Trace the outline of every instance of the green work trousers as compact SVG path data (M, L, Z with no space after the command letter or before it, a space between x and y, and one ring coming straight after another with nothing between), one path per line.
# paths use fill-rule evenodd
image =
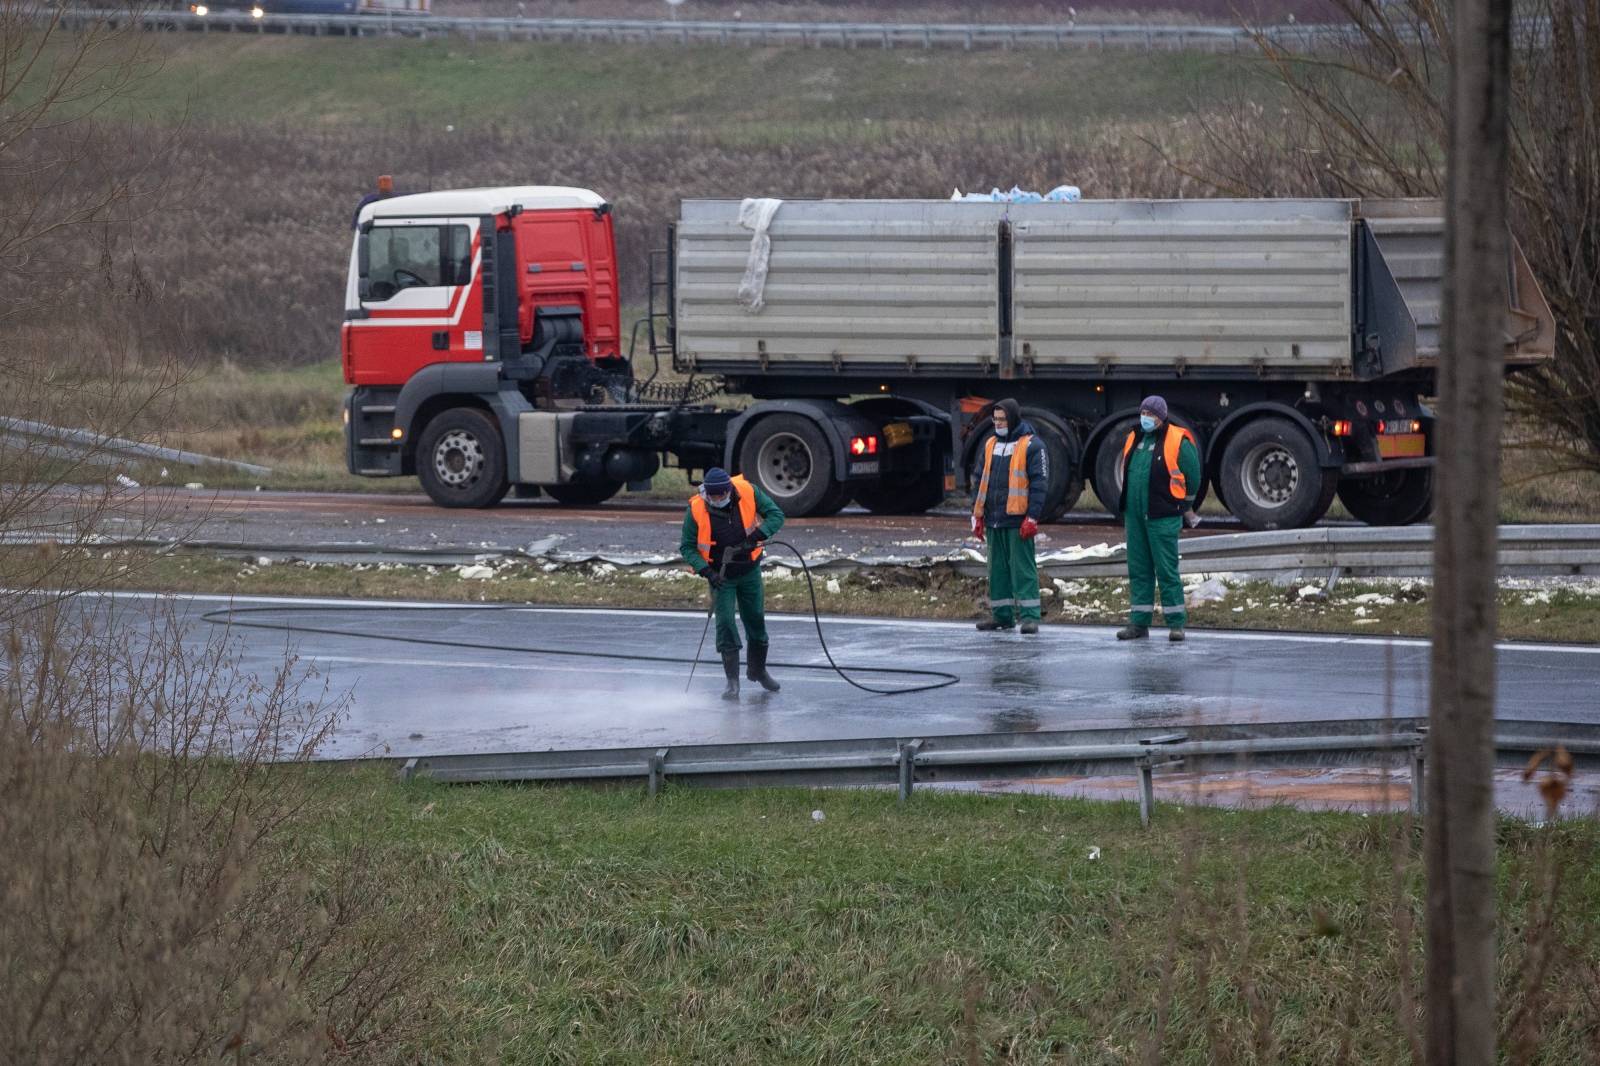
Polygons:
M1037 621L1041 618L1041 604L1033 540L1022 538L1018 528L989 528L985 531L988 551L989 603L995 622L1007 626L1015 624L1018 619Z
M1156 586L1159 585L1162 613L1168 627L1179 628L1186 624L1183 588L1179 572L1179 535L1183 521L1181 516L1150 518L1129 512L1125 516L1127 558L1130 582L1131 624L1139 626L1150 626L1154 612Z
M737 578L727 578L715 595L716 647L719 652L740 650L741 646L735 618L735 608L744 625L746 637L751 644L768 644L768 638L764 618L764 585L761 571L759 567Z

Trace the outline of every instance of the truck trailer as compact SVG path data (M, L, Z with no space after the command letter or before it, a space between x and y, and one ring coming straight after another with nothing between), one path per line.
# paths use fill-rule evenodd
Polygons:
M665 463L694 472L717 464L750 477L793 515L831 515L853 501L876 513L922 512L973 481L996 401L1015 397L1049 451L1048 521L1068 513L1088 485L1109 509L1120 496L1118 453L1144 396L1158 392L1200 443L1207 485L1249 529L1293 528L1318 522L1337 497L1354 517L1373 524L1409 524L1430 513L1434 410L1443 256L1443 211L1439 200L1117 200L1022 204L903 200L686 200L650 268L648 310L624 339L610 204L591 190L535 186L432 192L380 200L361 209L350 261L342 339L349 469L360 476L417 476L432 500L446 507L490 507L512 489L585 506L647 483ZM1515 241L1506 268L1504 335L1507 372L1550 358L1554 320ZM742 408L713 402L718 396L749 396Z

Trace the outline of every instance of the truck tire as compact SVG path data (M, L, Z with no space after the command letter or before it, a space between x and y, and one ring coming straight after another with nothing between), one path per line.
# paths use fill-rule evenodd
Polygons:
M761 419L747 432L739 452L740 472L774 499L786 515L798 517L835 513L849 499L849 491L834 479L832 451L822 431L807 417L789 414L776 414Z
M1320 468L1314 444L1298 426L1284 418L1267 417L1248 423L1230 438L1223 455L1219 476L1231 511L1246 527L1255 530L1302 528L1318 521L1330 505L1337 485L1337 471Z
M872 514L897 515L923 513L941 503L945 495L943 471L933 471L892 477L858 486L854 491L854 500Z
M1127 435L1137 424L1137 420L1130 418L1117 423L1101 437L1095 456L1092 479L1093 489L1101 504L1112 517L1121 521L1120 507L1122 487L1122 449Z
M1408 525L1425 519L1431 512L1432 495L1431 470L1419 468L1393 471L1369 477L1341 478L1338 484L1338 498L1354 518L1371 525L1380 526Z
M1022 408L1022 416L1034 424L1040 438L1046 445L1050 475L1042 521L1046 523L1058 522L1077 502L1084 488L1083 480L1079 472L1081 452L1073 431L1047 412L1034 408Z
M498 503L509 489L503 440L494 419L484 411L469 406L444 410L426 424L417 443L415 463L419 480L425 492L438 505L449 508L486 508Z
M564 484L547 485L541 486L545 493L562 505L576 507L599 505L616 495L623 488L623 483L603 479L596 481L577 481Z

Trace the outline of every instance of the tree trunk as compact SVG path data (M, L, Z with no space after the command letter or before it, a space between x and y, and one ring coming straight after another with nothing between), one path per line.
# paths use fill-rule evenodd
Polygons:
M1498 497L1505 336L1510 0L1456 0L1449 95L1446 257L1439 384L1432 658L1426 829L1427 881L1427 1000L1426 1061L1432 1066L1493 1063L1496 1043L1493 761Z

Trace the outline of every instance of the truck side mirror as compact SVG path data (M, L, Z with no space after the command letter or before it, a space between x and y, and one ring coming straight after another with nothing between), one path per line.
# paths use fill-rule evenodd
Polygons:
M372 294L372 285L369 277L370 269L370 259L369 232L359 232L357 246L358 298L363 301L370 299Z

